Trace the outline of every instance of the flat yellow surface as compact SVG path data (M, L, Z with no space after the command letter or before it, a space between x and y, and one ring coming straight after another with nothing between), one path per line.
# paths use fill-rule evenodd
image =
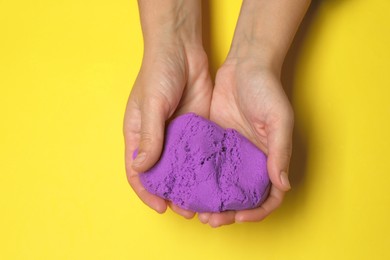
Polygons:
M390 259L390 8L390 0L325 0L313 6L286 63L284 80L296 112L295 146L292 169L293 188L280 209L262 223L236 225L215 229L200 224L196 219L188 221L170 212L160 216L141 203L126 182L123 158L122 121L126 100L140 65L143 48L136 1L16 0L0 2L0 259L318 259ZM213 71L222 63L229 47L241 1L214 0L209 3L209 36L207 41Z

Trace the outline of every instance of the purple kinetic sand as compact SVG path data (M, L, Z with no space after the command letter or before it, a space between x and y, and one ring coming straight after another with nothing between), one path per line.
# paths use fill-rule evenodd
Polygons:
M267 197L270 184L266 166L266 155L234 129L224 129L212 122L197 115L190 113L181 116L172 121L167 128L164 147L160 160L148 171L140 175L141 182L148 191L167 200L171 201L179 207L197 212L220 212L228 210L240 210L258 207Z

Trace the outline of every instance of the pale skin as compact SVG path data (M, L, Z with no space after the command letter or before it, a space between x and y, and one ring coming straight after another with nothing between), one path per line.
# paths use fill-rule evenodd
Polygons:
M201 5L199 0L138 0L145 48L141 69L129 97L124 120L125 155L127 177L132 188L144 203L159 213L165 212L167 207L186 218L192 218L197 213L182 209L175 205L146 191L140 182L139 175L150 168L158 161L162 150L165 124L171 119L188 112L194 112L215 122L225 128L235 128L268 155L267 166L272 185L269 197L260 207L248 210L217 213L199 213L198 217L201 222L214 227L240 222L260 221L281 205L285 194L290 188L288 173L292 147L293 113L291 106L280 82L281 67L288 49L310 3L310 0L244 0L229 53L226 60L217 73L214 87L209 74L207 57L202 44L201 19ZM132 154L138 148L138 155L133 161Z

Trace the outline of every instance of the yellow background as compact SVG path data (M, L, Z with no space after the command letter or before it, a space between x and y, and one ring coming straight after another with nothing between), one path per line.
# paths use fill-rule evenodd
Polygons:
M122 120L126 101L142 58L142 39L136 1L18 0L8 1L0 0L0 259L390 259L390 32L390 0L325 0L313 5L287 59L283 79L296 112L295 146L292 164L292 181L294 186L280 209L262 223L236 225L215 229L200 224L197 219L188 221L170 212L160 216L141 203L126 182L123 159ZM228 50L241 1L213 0L208 6L205 19L210 25L206 42L213 72L221 64Z

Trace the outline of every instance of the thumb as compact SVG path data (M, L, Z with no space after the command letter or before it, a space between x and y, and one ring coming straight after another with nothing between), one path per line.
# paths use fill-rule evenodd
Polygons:
M290 183L288 177L288 172L292 149L292 131L293 125L292 120L287 120L284 122L279 121L279 124L271 128L269 133L268 140L268 159L267 166L269 174L272 184L282 191L286 191L291 188Z
M165 123L167 114L162 103L158 101L152 100L146 100L141 106L141 122L140 139L139 146L137 152L136 157L132 164L133 169L137 172L144 172L151 168L159 159L162 151L164 136Z

